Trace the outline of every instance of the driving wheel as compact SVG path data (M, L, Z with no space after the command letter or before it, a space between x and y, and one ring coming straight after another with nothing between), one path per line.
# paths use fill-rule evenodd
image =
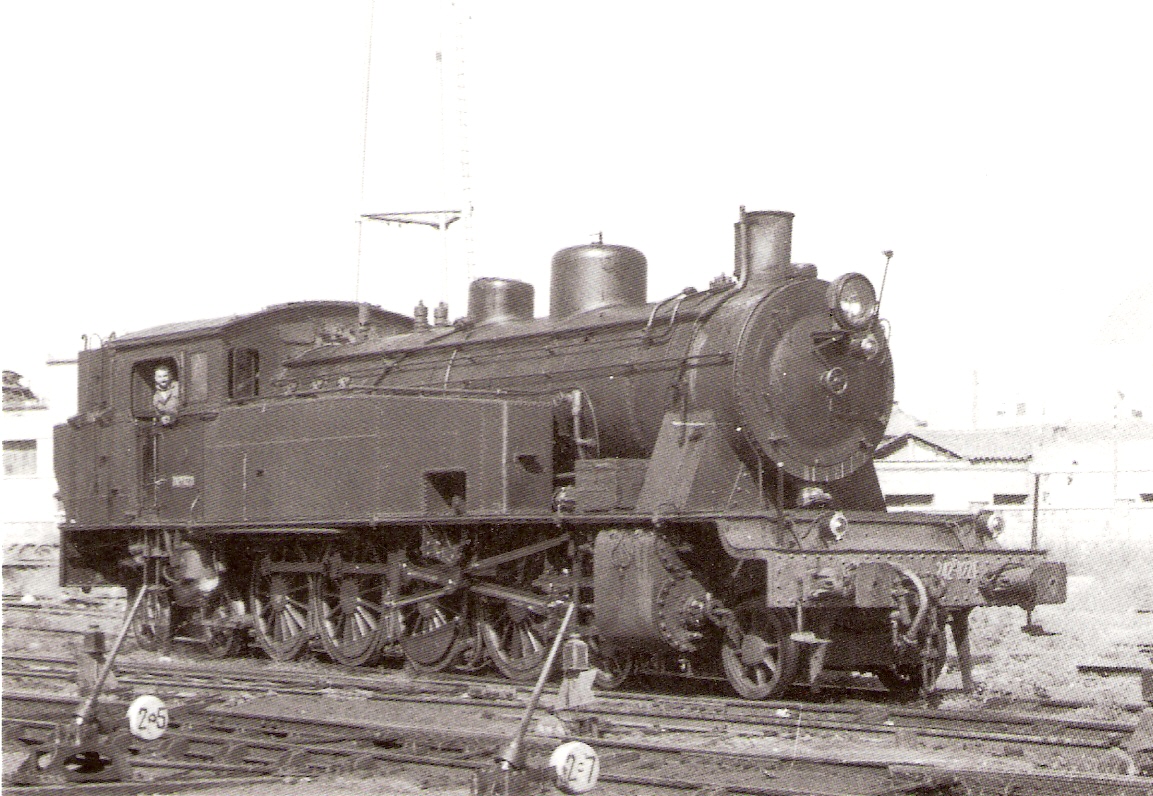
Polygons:
M312 577L305 572L275 571L277 564L307 563L307 556L296 547L285 551L268 553L253 570L250 592L251 605L256 639L267 655L275 661L288 661L297 657L304 649L311 635L311 620L310 616Z
M556 631L557 624L550 616L539 614L524 605L511 602L503 602L487 606L480 621L481 631L489 658L495 667L508 679L520 682L533 681L539 676Z
M338 663L351 666L370 665L380 657L386 642L393 640L400 619L397 610L386 607L391 595L386 574L356 574L344 572L334 577L326 575L318 576L316 584L316 600L314 607L320 640L328 656ZM381 564L380 552L370 549L362 549L356 560L371 564Z
M417 672L440 672L452 666L462 657L464 642L468 635L461 606L462 597L455 595L448 597L434 598L415 603L402 610L402 632L400 643L408 665Z
M384 636L384 626L388 619L388 613L383 605L387 591L381 578L349 576L336 579L321 578L317 590L316 613L320 639L325 651L335 662L351 666L369 665L379 657Z

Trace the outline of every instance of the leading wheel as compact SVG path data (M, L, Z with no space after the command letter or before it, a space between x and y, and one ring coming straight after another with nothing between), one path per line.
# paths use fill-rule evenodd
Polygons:
M893 666L874 669L874 673L885 687L899 698L924 697L934 690L938 679L944 667L947 649L943 622L927 622L928 628L923 634L917 646L906 651Z
M133 617L131 625L138 646L147 651L167 651L171 644L171 605L167 587L158 585L142 586L146 591L141 604Z
M904 572L904 583L909 584L898 595L898 610L893 613L903 620L898 627L900 638L890 666L876 669L875 673L886 688L903 698L917 696L926 697L934 689L946 659L947 645L945 631L947 615L928 595L919 578L912 572Z
M795 644L790 637L791 625L787 614L767 608L755 598L740 604L733 612L732 624L726 631L721 651L722 661L727 680L742 698L761 700L779 695L793 683L797 668Z
M892 667L875 669L874 672L882 684L891 692L899 698L908 698L920 695L926 695L936 687L936 682L943 668L943 661L930 663L928 662L901 664Z
M305 572L275 571L277 564L299 564L307 561L307 556L297 548L267 554L254 568L250 591L251 609L257 641L268 656L277 661L288 661L297 657L303 650L311 634L311 576Z

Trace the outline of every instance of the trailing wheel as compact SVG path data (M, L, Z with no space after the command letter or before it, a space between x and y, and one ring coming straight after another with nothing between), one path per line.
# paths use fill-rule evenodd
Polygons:
M742 603L734 609L731 624L726 630L721 650L722 662L727 679L739 695L747 699L763 700L779 695L793 683L797 668L797 658L795 644L790 637L792 625L787 613L767 608L760 600L753 598Z
M131 626L139 648L148 651L167 651L171 645L171 632L172 626L171 603L167 587L160 585L139 586L146 590L141 604L132 620Z
M264 556L253 570L250 592L250 601L256 640L269 657L277 661L288 661L297 657L304 649L312 633L310 616L312 576L305 572L277 571L277 567L308 563L308 558L298 546L287 550L272 552Z
M217 589L207 597L205 605L201 608L200 625L201 638L206 654L212 658L226 658L237 654L243 649L244 639L238 625L240 616L236 606L237 601L224 587Z

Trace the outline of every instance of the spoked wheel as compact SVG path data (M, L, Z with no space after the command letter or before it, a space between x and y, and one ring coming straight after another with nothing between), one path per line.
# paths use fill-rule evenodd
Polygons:
M278 563L304 563L308 558L301 550L294 549L289 551L268 553L254 568L251 583L250 596L256 639L267 655L275 661L288 661L297 657L305 647L311 634L311 576L307 573L270 571Z
M326 653L337 663L352 666L368 665L379 659L386 643L394 639L399 626L400 618L397 610L385 607L391 596L386 575L382 574L361 574L342 573L335 577L319 576L317 580L314 607L320 639ZM363 548L355 560L359 563L381 563L379 551Z
M478 617L478 624L488 658L498 671L511 680L525 682L534 680L539 676L560 624L560 615L549 607L561 593L572 587L566 582L561 563L550 562L550 555L556 548L518 555L520 551L533 550L535 545L549 541L535 533L506 537L501 548L485 552L514 557L488 573L489 584L510 592L525 592L525 600L503 599L499 596L487 597Z
M597 645L594 647L593 662L598 671L595 680L597 687L606 690L612 690L620 687L632 674L635 667L635 656L628 649Z
M508 679L520 682L533 681L539 676L558 626L553 617L539 614L524 605L508 602L502 602L487 606L479 622L487 653L494 666Z
M890 667L875 669L874 673L886 688L900 698L912 698L918 696L925 696L935 689L937 680L944 668L947 649L943 623L935 623L930 626L917 648L909 650L896 664Z
M935 600L931 599L917 575L904 570L903 589L897 593L898 607L893 614L898 617L901 646L895 650L892 666L874 670L883 685L900 697L926 696L935 688L937 680L944 666L947 651L945 629L947 617Z
M222 586L208 596L206 603L201 609L200 636L207 656L213 658L224 658L239 654L244 647L244 639L238 625L239 613L235 605L235 598Z
M742 698L761 700L779 695L793 683L797 668L797 658L795 644L790 637L792 626L787 614L769 609L754 598L740 604L733 612L734 625L726 631L721 651L723 667L729 682Z
M454 665L461 659L468 637L468 631L462 609L463 597L454 595L426 600L402 609L403 628L400 643L408 665L416 672L421 673L442 671Z
M133 618L131 625L138 646L147 651L167 651L171 645L171 633L172 623L170 599L167 587L158 585L140 587L146 590L142 602Z
M936 687L936 682L943 668L943 662L938 664L907 664L873 670L879 680L889 691L902 698L909 698L927 694Z

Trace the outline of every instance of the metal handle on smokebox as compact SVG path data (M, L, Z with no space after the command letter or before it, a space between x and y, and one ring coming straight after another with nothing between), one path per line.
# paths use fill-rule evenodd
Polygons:
M117 655L131 627L136 614L139 609L148 590L143 584L108 655L102 666L94 683L91 693L81 705L75 715L75 722L78 727L86 725L90 720L105 681L113 666Z
M564 639L567 628L576 608L576 600L570 602L556 637L535 686L517 731L513 738L496 758L502 769L513 768L522 768L524 760L523 741L545 685L549 677L558 652Z

